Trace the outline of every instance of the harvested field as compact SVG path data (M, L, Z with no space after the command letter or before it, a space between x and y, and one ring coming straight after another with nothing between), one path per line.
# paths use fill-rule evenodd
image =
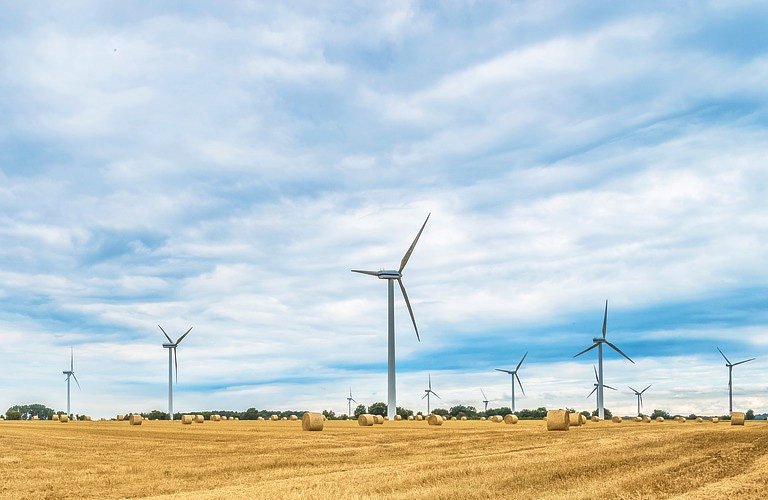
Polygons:
M65 426L51 421L0 422L0 498L156 498L161 499L340 498L363 499L394 498L425 499L461 497L471 499L502 497L562 499L657 499L762 498L768 484L768 429L765 423L748 421L744 427L725 425L680 425L673 422L648 424L597 422L565 432L547 432L544 421L521 421L512 427L478 421L448 422L438 427L415 421L388 422L372 427L361 427L353 421L325 421L323 432L304 432L293 422L237 421L229 425L183 425L179 422L145 421L140 427L114 421L71 422Z

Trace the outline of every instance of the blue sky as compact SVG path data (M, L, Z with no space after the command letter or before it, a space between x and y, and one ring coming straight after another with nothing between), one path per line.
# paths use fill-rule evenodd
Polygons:
M768 218L767 8L759 2L378 2L293 2L289 7L247 1L211 4L182 2L114 4L84 1L9 3L0 26L0 316L1 407L37 401L62 410L70 345L82 389L73 394L73 411L98 416L166 408L167 358L158 324L176 336L195 326L180 348L175 409L292 408L345 411L348 387L366 405L386 396L386 284L348 271L396 267L428 212L433 214L404 274L423 342L417 343L404 304L397 298L398 404L419 410L428 372L444 406L481 403L480 386L498 407L510 401L509 377L493 369L511 367L530 351L520 373L527 395L517 405L592 409L592 353L573 359L600 331L604 300L609 299L609 338L637 362L633 365L608 353L605 382L618 388L654 385L644 396L647 409L714 414L727 413L727 372L716 345L732 359L758 358L735 369L735 408L768 411L768 269L765 264ZM636 399L627 389L605 395L608 409L631 415Z

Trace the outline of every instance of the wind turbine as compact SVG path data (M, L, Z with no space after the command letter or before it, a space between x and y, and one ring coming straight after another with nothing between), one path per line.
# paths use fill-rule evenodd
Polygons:
M424 389L426 394L422 397L422 399L426 398L427 400L427 415L431 414L430 405L430 394L435 395L438 399L442 399L432 390L431 381L431 374L429 374L429 384L428 389Z
M729 389L729 414L733 415L732 414L733 410L732 397L732 368L737 365L742 364L753 360L757 358L752 358L734 363L731 363L728 359L718 347L718 350L726 361L726 365L729 369L729 381L728 385Z
M641 391L638 392L638 391L629 386L627 387L631 390L632 390L637 397L637 402L638 408L637 415L640 416L640 412L642 405L642 394L653 384L649 384L646 388Z
M634 361L625 354L617 347L606 339L607 317L607 312L608 302L606 299L604 318L602 330L602 337L593 338L593 345L575 355L574 358L596 347L598 348L598 363L599 371L597 392L598 406L598 415L601 420L604 419L603 366L603 344L606 344L634 364Z
M178 379L178 366L176 349L178 345L185 337L191 331L192 327L185 332L175 343L171 338L159 324L158 326L168 340L168 343L163 343L163 347L169 349L169 377L168 396L169 420L173 420L173 368L175 365L176 371L176 379Z
M348 402L348 417L351 417L352 414L351 409L351 402L353 402L357 403L357 401L353 399L351 390L351 386L349 392L349 397L346 398Z
M588 398L594 393L597 391L599 384L599 380L597 372L597 369L596 369L593 364L593 369L595 374L596 380L596 382L593 389L589 394L587 397ZM615 391L618 390L610 386L604 385L603 387L611 389ZM596 408L600 406L598 401Z
M520 361L517 366L514 370L496 369L498 371L504 372L510 374L512 378L511 382L512 384L511 410L514 414L515 410L515 385L514 383L516 378L524 396L525 393L518 374L517 373L524 360L528 353L527 351Z
M489 401L481 387L481 392L484 398L484 400L482 401L484 404L484 412L487 412L487 409Z
M393 419L396 414L396 392L395 369L395 336L394 313L394 280L398 282L400 288L411 318L416 333L417 339L420 341L418 330L409 299L402 281L402 273L429 219L430 213L415 238L413 242L402 259L398 270L365 271L366 270L352 270L352 272L375 276L381 279L388 280L388 412L388 418Z
M71 362L69 371L62 371L63 374L67 375L66 379L67 385L67 414L69 418L73 418L70 410L70 379L73 378L77 384L80 390L80 386L75 374L73 366L73 349L71 346Z

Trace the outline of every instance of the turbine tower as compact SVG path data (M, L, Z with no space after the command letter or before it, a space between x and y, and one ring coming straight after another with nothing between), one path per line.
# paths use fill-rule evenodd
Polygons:
M350 388L349 391L349 397L346 398L348 402L348 416L349 418L352 414L351 409L351 402L353 402L357 403L357 401L353 399L351 390L351 386Z
M487 409L489 401L481 387L481 392L484 398L484 400L482 401L484 404L484 412L487 412Z
M394 280L398 282L401 291L410 315L416 333L417 339L420 341L418 330L409 299L402 281L402 273L429 219L429 214L410 247L402 258L399 270L364 271L366 270L352 270L352 272L374 276L388 281L388 411L387 411L389 419L394 419L396 412L396 391L395 368L395 352L394 297Z
M75 374L73 366L73 349L71 346L71 359L70 370L61 372L66 375L67 375L66 379L67 385L67 417L72 418L70 406L70 393L71 395L70 386L70 379L73 377L80 390L80 386Z
M603 366L603 344L606 344L634 364L634 361L625 354L617 347L606 339L607 317L607 312L608 302L606 299L604 318L602 330L602 337L593 338L593 345L575 355L574 358L596 347L598 348L598 365L599 369L597 393L598 405L598 415L601 420L604 420L604 415Z
M517 366L514 370L497 369L495 370L507 373L511 375L512 392L511 401L511 410L514 414L515 410L515 380L516 378L522 392L525 396L525 393L518 374L517 373L524 360L528 353L527 351L520 361Z
M638 391L629 386L627 387L631 390L632 390L637 397L637 409L638 407L637 415L639 416L641 415L642 399L642 394L653 384L649 384L646 388L641 391L638 392Z
M596 369L593 364L593 369L595 374L596 382L593 389L589 394L587 397L587 399L594 393L597 391L599 384L599 380L597 372L597 369ZM606 388L616 391L617 389L607 385L602 386ZM599 402L596 402L596 408L600 407L599 406Z
M442 399L432 390L431 381L431 374L429 374L429 384L428 389L424 389L426 394L422 397L422 401L425 397L427 400L427 415L431 414L430 403L430 394L435 395L438 399Z
M737 365L742 364L753 360L757 358L752 358L734 363L731 363L728 359L718 347L717 349L726 361L726 365L729 369L729 381L728 385L729 389L729 415L732 415L733 410L732 395L732 368Z
M171 338L159 324L158 326L168 340L168 343L163 343L163 347L169 349L169 377L168 396L169 420L173 421L173 368L175 365L176 371L176 379L178 379L178 366L176 349L178 345L185 337L191 331L192 327L185 332L175 343Z

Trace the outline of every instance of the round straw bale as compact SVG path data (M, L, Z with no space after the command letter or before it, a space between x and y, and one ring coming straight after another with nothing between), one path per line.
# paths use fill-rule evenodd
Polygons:
M240 420L239 417L235 417L235 420L238 421Z
M374 420L374 424L376 424L380 425L384 423L385 419L386 418L380 415L373 415Z
M651 421L650 417L648 416L643 416L642 418L642 422L645 423L650 423Z
M459 419L462 421L467 421L467 417L465 416L463 416Z
M662 417L657 417L655 422L662 423L664 422L664 418Z
M182 424L189 425L191 425L193 422L193 416L191 415L183 415L181 419Z
M122 415L117 415L117 421L121 421L124 420L124 416Z
M517 424L519 419L516 415L512 414L507 414L503 419L504 423L507 424Z
M686 422L686 418L682 417L680 417L678 421L680 423L684 423Z
M295 415L290 415L289 420L293 421L297 421L298 419L299 418Z
M396 421L400 421L402 420L402 416L400 415L395 415L394 420Z
M599 422L600 420L601 419L597 416L592 416L591 419L592 422Z
M431 414L428 418L428 425L433 426L439 426L443 424L444 418L439 415Z
M64 422L64 423L68 422L69 419L67 415L63 414L59 416L59 422Z
M141 425L142 423L142 419L141 415L137 414L131 414L129 418L129 421L130 425Z
M387 416L383 416L384 421L389 421L389 417Z
M415 420L418 421L422 421L424 419L423 415L419 414L415 416Z
M550 431L561 430L565 431L569 430L570 423L569 416L569 412L566 410L549 410L547 413L547 430Z
M204 423L204 416L199 414L197 415L195 415L194 418L195 423Z
M323 414L318 412L305 412L302 417L302 431L322 431L324 425Z
M264 419L264 418L260 416L255 420L259 421L263 421Z
M569 422L569 426L580 426L581 424L580 414L579 414L575 412L571 412L568 414Z
M53 416L52 414L51 420L54 421L59 421L59 416L58 414L54 414Z
M745 415L743 412L733 412L731 418L731 425L739 425L743 426L744 425Z
M91 416L86 416L85 419L87 421L92 421L92 420Z
M715 417L714 417L709 420L713 423L717 423L719 422L719 418Z
M675 419L674 420L677 422L679 422L681 417L677 416L673 418Z
M696 420L697 423L701 423L703 422L703 418L701 417L697 417Z
M283 417L279 420L283 421L287 421L288 419L287 417Z
M495 422L497 423L501 423L505 420L504 419L501 415L496 415L495 418Z
M482 421L485 421L486 419L486 417L480 417L481 422Z
M373 426L374 424L374 416L370 414L363 414L358 417L358 424L361 426Z
M270 418L271 421L277 421L279 420L279 416L277 415L271 415Z
M637 416L633 418L633 421L636 422L642 422L642 417Z
M413 415L409 415L407 419L408 421L412 421L414 420L414 416Z
M622 419L623 420L620 416L613 416L612 418L612 422L615 423L622 423Z

